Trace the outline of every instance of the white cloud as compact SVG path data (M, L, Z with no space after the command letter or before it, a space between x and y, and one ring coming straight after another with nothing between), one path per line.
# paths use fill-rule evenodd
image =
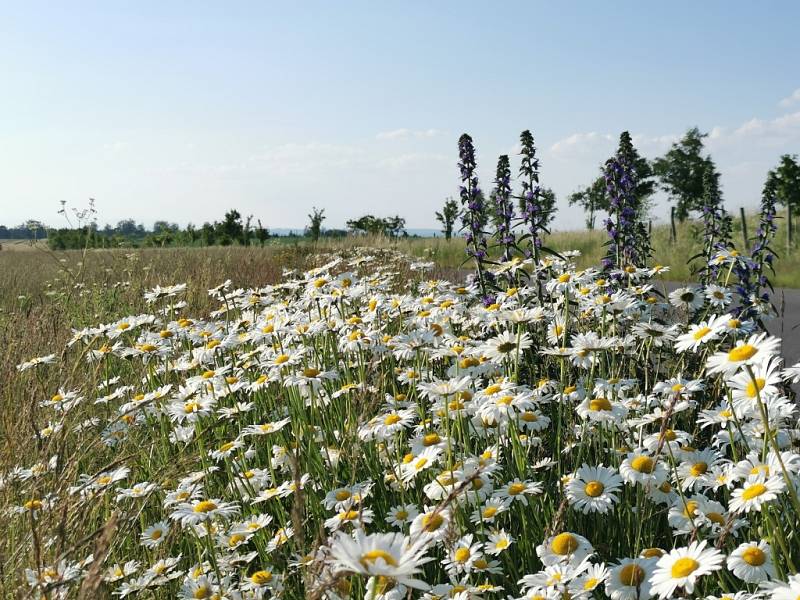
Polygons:
M765 120L754 118L748 121L734 131L734 135L743 136L748 135L791 136L800 131L800 111L781 116L771 120Z
M779 102L779 106L786 108L790 107L796 103L800 103L800 88L798 88L789 96L783 99Z
M557 156L564 157L569 155L594 153L598 148L611 148L615 139L611 134L603 134L596 132L589 132L587 133L576 133L553 144L550 148L550 152Z
M421 130L414 130L406 128L397 129L388 131L380 132L376 135L376 139L381 140L393 140L415 138L432 138L442 134L443 132L437 129L432 128Z

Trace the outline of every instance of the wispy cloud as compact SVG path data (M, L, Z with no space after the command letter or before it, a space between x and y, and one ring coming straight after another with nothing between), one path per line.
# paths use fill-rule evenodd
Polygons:
M612 147L615 137L607 133L590 132L586 133L575 133L553 144L550 148L550 152L555 155L563 157L568 155L592 153L598 149L603 149Z
M789 96L783 99L779 102L779 106L786 108L793 106L795 104L800 103L800 88L798 88Z
M432 128L420 130L414 130L406 128L400 128L393 130L376 133L376 139L381 140L395 140L415 138L432 138L444 133L440 130Z
M771 145L800 139L800 110L771 119L753 118L733 127L715 126L708 131L708 144L711 149L737 145L746 139L748 144L758 144ZM591 155L597 155L607 151L613 151L618 136L608 133L589 132L587 133L576 133L554 143L549 149L552 154L560 158L574 158ZM682 132L655 136L632 134L634 144L646 155L662 154L673 143L680 139Z

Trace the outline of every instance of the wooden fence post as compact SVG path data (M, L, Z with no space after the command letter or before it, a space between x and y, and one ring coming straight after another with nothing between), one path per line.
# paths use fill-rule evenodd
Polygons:
M674 243L677 241L676 227L675 222L675 208L676 207L672 206L670 215L671 221L671 242Z
M744 207L740 207L740 214L742 225L742 229L744 244L745 249L749 251L750 248L749 243L749 238L747 229L747 225L745 215L745 211Z

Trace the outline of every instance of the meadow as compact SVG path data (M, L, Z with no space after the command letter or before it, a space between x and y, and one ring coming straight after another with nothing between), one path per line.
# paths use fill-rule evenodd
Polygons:
M604 232L552 234L546 242L566 256L511 261L495 268L499 289L488 305L476 283L467 283L463 241L370 239L228 248L0 252L0 440L0 575L3 597L284 598L549 598L795 597L800 582L792 578L800 561L797 488L800 477L796 403L789 383L800 378L800 368L779 361L780 340L759 333L761 313L734 316L729 279L738 257L722 253L715 280L664 295L663 281L689 280L694 237L687 226L670 245L668 229L656 227L653 265L610 274L595 267L603 253ZM793 253L777 262L776 285L797 285Z

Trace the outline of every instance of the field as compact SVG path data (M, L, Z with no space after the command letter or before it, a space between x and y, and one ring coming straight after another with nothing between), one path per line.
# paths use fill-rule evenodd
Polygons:
M356 242L351 238L328 239L322 238L316 247L325 251L335 251L352 247L355 242L368 247L393 248L413 257L434 261L436 266L447 270L472 267L465 263L464 242L460 236L448 241L441 238L402 238L395 240L379 237L365 237ZM652 264L670 265L670 280L678 282L689 282L695 279L689 260L698 252L701 227L699 223L688 221L676 226L676 241L671 241L670 226L663 224L653 224L651 241L654 249ZM597 265L606 252L605 243L608 238L603 228L593 230L557 231L545 237L545 245L559 252L575 250L581 253L576 260L576 266L582 269ZM793 244L787 246L787 231L785 219L779 218L778 227L773 246L779 257L773 283L777 287L800 288L800 247L796 232ZM262 260L270 264L273 251L278 253L278 259L282 260L293 253L302 253L310 243L307 239L300 238L278 237L271 240L264 251L251 252L254 261ZM46 242L40 241L33 245L22 240L0 240L4 250L17 251L46 251ZM734 221L734 244L742 248L741 220ZM757 216L751 214L747 219L748 233L752 236L758 225Z
M735 319L725 285L663 297L663 281L688 281L694 238L688 226L671 245L667 228L654 228L655 264L671 265L669 273L637 268L614 285L597 269L605 233L555 233L545 242L559 251L581 250L575 260L552 259L537 282L526 278L531 264L511 265L492 304L482 303L478 288L464 285L463 241L370 239L228 248L77 251L53 254L40 247L0 251L0 440L0 562L3 597L267 598L547 598L752 597L770 581L786 581L800 561L796 403L788 382L800 378L800 368L779 364L779 340L759 334L758 317ZM775 285L800 288L800 257L796 250L778 261Z

